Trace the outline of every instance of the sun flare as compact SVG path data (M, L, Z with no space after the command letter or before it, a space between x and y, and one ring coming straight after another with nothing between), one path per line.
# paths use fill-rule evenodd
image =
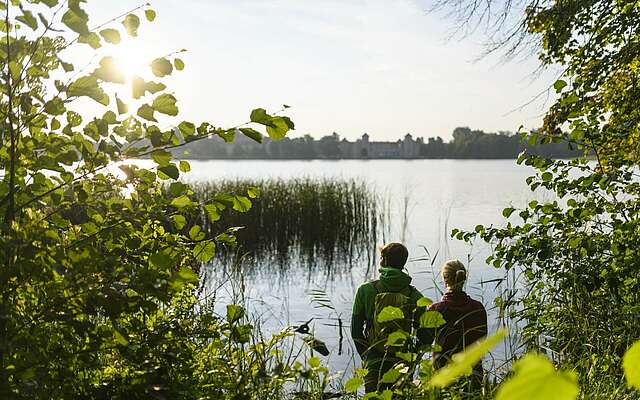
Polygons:
M158 55L153 53L152 49L135 40L126 40L117 45L112 47L104 55L113 57L116 67L125 76L125 85L118 91L118 95L124 100L132 100L131 88L131 84L135 76L146 78L150 77L150 64Z

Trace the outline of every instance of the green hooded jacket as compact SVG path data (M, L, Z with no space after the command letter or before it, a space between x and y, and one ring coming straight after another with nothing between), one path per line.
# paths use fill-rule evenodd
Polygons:
M379 355L367 350L369 346L366 329L369 329L370 324L374 316L375 298L378 293L372 282L367 282L359 287L354 300L351 323L351 335L358 352L363 359L379 358ZM382 267L379 269L380 275L379 280L386 289L391 292L396 292L400 291L408 286L410 287L410 299L414 305L423 295L414 287L409 285L413 279L399 268L391 267Z

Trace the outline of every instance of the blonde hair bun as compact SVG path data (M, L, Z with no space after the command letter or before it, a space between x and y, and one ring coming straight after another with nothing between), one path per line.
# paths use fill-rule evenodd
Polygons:
M461 261L457 260L449 260L443 265L441 273L445 284L448 289L452 291L461 291L467 278L467 273L466 269L464 265Z

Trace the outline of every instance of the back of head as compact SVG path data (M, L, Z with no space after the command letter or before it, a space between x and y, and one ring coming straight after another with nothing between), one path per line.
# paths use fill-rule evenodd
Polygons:
M381 261L381 265L387 267L393 267L401 269L404 267L408 258L408 250L402 243L390 243L380 248Z
M465 282L467 278L467 272L465 267L461 261L457 260L451 260L446 262L443 266L441 271L444 282L447 288L451 291L462 291Z

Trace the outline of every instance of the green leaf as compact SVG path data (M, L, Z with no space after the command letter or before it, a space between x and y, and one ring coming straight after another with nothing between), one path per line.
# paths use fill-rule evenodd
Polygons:
M195 272L190 268L186 267L182 267L177 273L175 278L180 281L186 283L197 283L199 279L198 274Z
M196 130L195 126L192 122L182 121L178 126L179 129L183 136L187 137L192 135L195 134Z
M515 209L510 207L508 208L503 209L502 214L505 218L508 218L512 215L515 210Z
M154 115L155 109L150 106L147 104L142 104L144 105L140 106L137 112L137 115L149 121L156 122L157 122Z
M118 123L116 114L111 111L108 111L103 115L102 120L105 121L107 124L112 125Z
M93 71L93 75L97 78L104 81L109 82L122 84L125 83L125 76L123 72L119 69L115 60L113 57L107 56L108 57L103 57L99 63L100 67Z
M91 48L96 49L100 48L101 47L101 43L100 38L97 33L92 32L88 33L88 34L79 36L78 41L79 43L88 44Z
M90 33L88 26L88 15L83 10L78 7L70 7L65 13L62 18L62 22L68 27L75 32L81 35L86 35Z
M134 76L132 79L132 96L134 99L138 99L144 95L146 90L146 84L144 80L138 76Z
M170 164L165 166L159 167L157 169L159 173L159 177L162 179L166 179L170 178L176 180L179 178L179 171L177 167L173 164Z
M172 198L175 197L179 196L186 193L187 192L188 186L185 184L181 182L174 182L169 185L169 192Z
M407 338L408 338L408 334L407 333L400 330L391 333L387 338L387 340L385 344L387 346L401 346L405 343Z
M210 222L214 222L219 220L221 217L218 208L213 204L208 204L204 206L205 211Z
M228 322L230 323L234 323L238 321L245 316L245 311L243 307L233 304L228 304L226 307L226 317Z
M291 130L295 129L295 125L291 120L289 117L283 116L282 117L278 117L280 118L285 122L290 130Z
M33 14L28 10L23 10L23 15L21 16L16 17L16 20L23 22L33 30L36 30L38 25L37 21Z
M347 393L356 393L360 387L364 385L364 381L363 378L359 377L353 377L348 380L345 384L344 389Z
M260 189L256 187L251 187L247 189L247 194L251 199L255 199L259 197L261 192L260 193Z
M560 93L563 88L567 86L567 83L563 80L557 80L553 85L557 93Z
M59 2L59 0L40 0L40 2L45 4L46 5L50 8L55 7Z
M128 14L125 18L123 22L122 22L127 32L130 36L135 37L137 36L137 32L140 25L140 21L139 17L134 14Z
M251 325L248 324L246 325L233 326L230 333L230 339L235 342L240 343L248 343L251 337L252 329Z
M176 215L173 215L171 218L176 228L176 229L181 230L183 229L187 222L185 217L182 215L178 215L180 214Z
M194 241L199 241L204 239L205 238L205 234L206 233L202 232L202 228L198 225L193 225L190 229L188 233L190 239Z
M12 78L17 81L20 80L22 71L22 65L14 61L10 61L9 66L10 73Z
M286 120L282 117L273 117L271 120L271 124L266 126L266 129L268 134L272 140L280 140L284 138L289 130L289 125Z
M77 113L72 111L68 111L66 115L66 117L68 124L72 127L76 127L82 124L82 119L81 115Z
M173 262L170 256L162 252L158 252L149 257L150 262L155 266L160 268L163 269L167 269L171 267Z
M311 357L308 359L308 363L311 368L319 368L321 364L321 360L317 357Z
M627 382L629 386L635 388L636 390L640 390L640 341L637 341L628 349L623 357L623 369Z
M64 103L60 98L56 97L46 103L44 108L45 112L51 115L61 115L65 113L66 109Z
M80 97L84 96L89 97L105 106L109 104L109 98L105 92L99 87L97 78L94 76L86 76L80 78L69 85L67 89L67 95L70 97Z
M119 44L121 41L121 36L119 31L115 29L109 28L105 29L104 29L99 32L100 34L107 43L114 44Z
M487 353L505 337L507 332L503 329L498 331L493 335L485 339L476 342L460 353L454 355L452 361L448 363L445 367L437 371L431 379L429 383L433 386L438 387L445 387L453 383L460 377L470 375L473 367L481 360L483 356Z
M441 313L437 311L425 311L420 317L420 326L423 328L437 328L445 324L446 322Z
M391 368L391 369L384 373L384 374L380 382L383 383L393 383L397 381L401 376L402 374L397 369L393 368Z
M65 72L71 72L75 69L74 68L73 64L64 62L61 60L59 60L62 67Z
M176 70L181 71L184 69L185 65L183 61L179 58L175 58L174 61L174 65L176 69Z
M151 68L154 75L158 77L163 77L169 75L173 72L173 66L170 61L165 58L158 58L151 62Z
M171 201L171 205L180 209L187 207L196 205L197 203L193 202L190 198L185 195L176 198Z
M427 307L434 303L433 302L431 299L425 297L421 297L417 302L417 306L420 307Z
M262 134L254 129L250 128L240 128L239 130L246 136L250 138L259 143L262 143L263 139Z
M177 115L179 110L176 105L177 100L173 95L169 94L162 94L154 99L152 106L155 110L161 113L173 116Z
M171 153L165 150L156 150L151 153L151 157L158 165L163 166L169 165L173 157Z
M236 130L237 129L230 129L224 130L220 129L216 129L215 132L218 136L225 140L225 142L229 143L233 142L235 136Z
M126 114L128 111L128 106L121 100L117 97L116 96L116 101L118 113L119 115Z
M128 346L129 342L118 330L114 330L113 332L114 340L119 344L122 346Z
M552 363L544 356L533 354L528 354L513 364L514 375L503 383L500 387L495 398L497 400L525 399L532 400L573 400L577 398L579 391L576 374L569 372L562 372L556 371Z
M179 165L180 171L186 173L190 171L191 169L189 162L182 160L179 163Z
M159 83L151 81L149 81L145 83L144 89L152 94L154 94L163 90L166 89L166 85Z
M252 205L251 201L246 197L244 196L234 196L233 201L233 209L239 212L243 213L247 212L251 209Z
M382 323L399 319L403 319L404 315L401 309L396 307L391 306L387 306L378 314L377 318L378 322Z
M265 110L261 108L253 109L250 115L250 120L253 122L258 123L264 125L266 125L270 123L272 117L271 116L267 114Z
M145 16L146 18L149 22L153 22L155 20L156 16L156 12L152 9L149 9L145 10Z

